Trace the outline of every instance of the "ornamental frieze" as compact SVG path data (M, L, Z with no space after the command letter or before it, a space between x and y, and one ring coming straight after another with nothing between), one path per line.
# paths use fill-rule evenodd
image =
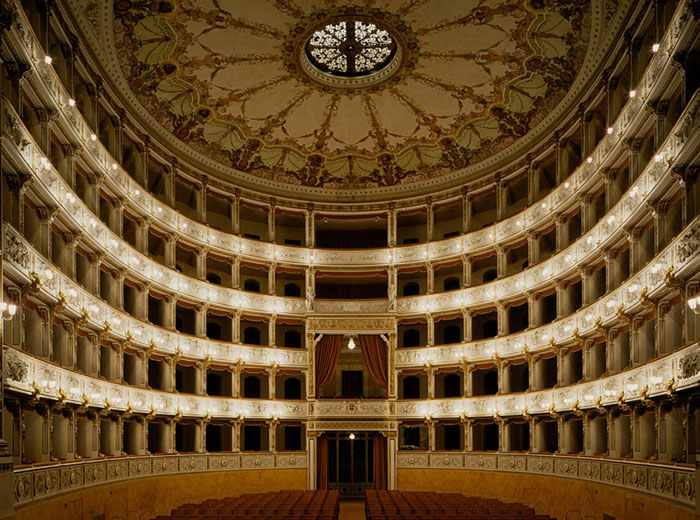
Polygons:
M310 316L307 321L307 331L321 333L342 333L346 332L359 333L365 333L394 332L396 325L396 319L392 317L377 318L373 317L341 318Z

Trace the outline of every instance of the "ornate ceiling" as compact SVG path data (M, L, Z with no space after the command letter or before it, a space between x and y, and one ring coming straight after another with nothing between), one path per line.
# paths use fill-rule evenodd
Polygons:
M351 3L317 0L174 0L152 1L116 0L111 13L113 55L118 62L121 84L129 87L128 97L137 101L167 134L222 170L227 169L232 180L305 192L392 191L386 188L436 186L509 149L526 135L531 139L536 128L560 105L576 80L590 44L591 2L584 0L386 0ZM362 20L388 31L397 44L397 57L383 77L368 76L365 85L320 82L304 64L304 49L313 31L340 20Z

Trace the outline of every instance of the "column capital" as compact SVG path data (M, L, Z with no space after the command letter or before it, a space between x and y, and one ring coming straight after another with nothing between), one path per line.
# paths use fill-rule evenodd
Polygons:
M64 153L68 158L73 158L81 153L83 149L82 145L77 143L62 143L61 146Z
M5 64L6 70L8 71L8 75L10 79L16 81L22 79L26 75L31 74L31 67L28 63L21 61L6 61Z
M29 186L33 181L33 175L19 172L9 172L5 174L10 190L16 193L22 189Z
M36 208L40 221L48 221L49 224L51 224L59 213L59 209L57 207L49 206L39 206Z
M638 153L641 147L643 140L640 138L627 138L623 140L623 144L628 148L630 152L634 153Z
M615 180L618 174L618 170L614 168L606 167L600 169L600 173L603 178L607 181L611 182Z
M73 247L82 239L84 235L81 231L75 230L70 230L63 233L64 238L68 247Z

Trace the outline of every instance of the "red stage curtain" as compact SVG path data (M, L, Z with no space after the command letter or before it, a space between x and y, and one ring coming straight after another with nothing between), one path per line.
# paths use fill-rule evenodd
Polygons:
M380 433L374 433L373 456L373 484L375 490L387 490L387 447L386 438Z
M370 374L374 381L382 388L388 389L388 351L387 346L380 336L376 335L359 335L359 341L362 353Z
M317 392L331 381L338 361L342 344L342 335L324 335L316 346L315 353L315 380Z
M323 433L317 440L317 448L316 452L317 460L317 490L324 490L328 489L329 472L328 455L328 437Z

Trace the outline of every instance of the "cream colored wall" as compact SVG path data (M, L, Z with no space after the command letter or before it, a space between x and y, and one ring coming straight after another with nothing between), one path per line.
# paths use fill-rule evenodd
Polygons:
M186 503L201 502L207 499L239 495L245 493L263 492L290 489L306 489L307 474L305 469L289 469L285 470L245 470L191 474L182 474L133 480L117 484L100 486L83 491L69 494L21 510L10 516L7 520L36 520L44 517L53 520L90 520L99 515L104 515L104 520L148 520L160 515L169 514L172 509Z
M611 516L617 520L698 520L694 511L639 493L632 493L617 487L594 484L578 480L536 475L458 470L426 469L398 469L398 488L405 491L413 490L463 493L467 495L496 498L509 502L519 502L534 508L537 514L546 514L560 520L581 520L589 518L601 519L603 513Z

